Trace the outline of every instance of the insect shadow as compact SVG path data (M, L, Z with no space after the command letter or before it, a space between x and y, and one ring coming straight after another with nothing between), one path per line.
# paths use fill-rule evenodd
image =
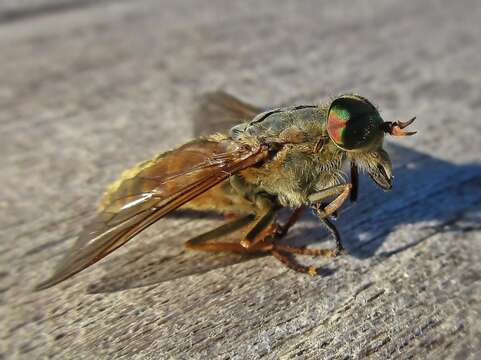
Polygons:
M390 236L397 228L408 224L435 229L459 217L469 209L481 209L481 164L472 163L461 165L442 160L397 144L387 144L387 150L391 156L394 165L395 183L391 192L382 192L367 176L361 176L358 201L351 205L345 205L346 209L341 211L337 224L349 256L361 259L376 257L380 260L393 256L425 240L427 237L417 236L420 231L405 231L395 239L402 237L402 242L398 245L390 241ZM130 249L122 254L117 254L101 265L106 270L106 274L88 286L88 293L112 292L132 288L157 284L196 274L202 274L215 269L223 269L228 272L233 264L248 261L261 261L263 266L280 266L274 261L268 264L257 256L247 256L219 253L215 254L183 250L182 242L188 240L188 236L184 237L181 231L170 235L163 233L147 244L142 244L142 240L127 245ZM289 233L285 241L298 245L333 246L316 218L307 211L300 221ZM192 222L192 217L202 221L219 221L211 214L180 213L177 217L165 219L163 226L155 226L149 231L154 232L166 228L181 228ZM335 272L331 258L318 258L315 264L322 266L321 275L328 275ZM198 229L198 233L205 231L204 227Z

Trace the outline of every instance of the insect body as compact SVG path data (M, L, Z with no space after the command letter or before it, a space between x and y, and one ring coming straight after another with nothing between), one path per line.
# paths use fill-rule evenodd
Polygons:
M315 274L317 269L299 264L289 255L294 254L336 256L343 251L339 233L329 219L348 197L355 201L357 190L357 167L366 171L378 186L386 190L392 186L392 169L389 157L382 147L384 134L402 136L415 134L401 130L414 121L400 122L384 122L377 109L365 98L352 94L342 95L325 105L307 105L270 110L256 115L257 109L241 102L227 94L219 93L215 102L239 119L249 120L231 128L228 134L217 134L196 139L126 171L107 190L100 202L97 217L80 235L75 245L60 264L52 277L37 288L45 288L62 281L101 259L162 217L180 207L201 210L209 209L235 215L232 221L186 242L188 248L207 251L227 251L241 253L263 252L270 253L293 270ZM277 241L295 222L305 207L313 207L320 220L336 239L336 249L319 249L303 248L281 244ZM245 234L239 243L217 242L209 241L239 229L245 229ZM283 207L294 209L290 218L283 226L276 222L276 213ZM341 168L345 162L351 162L351 179L347 182Z

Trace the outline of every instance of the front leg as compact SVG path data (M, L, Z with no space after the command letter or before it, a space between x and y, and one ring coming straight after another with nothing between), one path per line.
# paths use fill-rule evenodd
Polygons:
M357 201L359 184L359 175L358 168L357 164L353 161L351 161L351 180L352 188L350 194L350 201L353 202Z
M323 225L334 238L336 245L336 249L314 249L302 248L291 246L287 246L276 243L274 249L280 251L293 254L320 256L334 257L344 253L344 248L342 244L339 232L333 223L329 220L329 216L335 213L346 200L349 196L352 188L352 183L348 183L327 188L318 192L311 194L308 198L314 209L314 211ZM323 200L333 196L337 196L333 200L326 205ZM312 273L312 269L303 272ZM285 259L280 260L286 263ZM299 266L289 266L295 268Z
M352 189L352 183L348 183L327 188L320 191L312 194L308 196L309 202L315 207L317 211L317 215L321 218L326 218L336 212L342 205L349 196ZM332 196L336 196L332 201L325 206L320 206L323 200Z
M349 196L353 187L352 183L348 183L331 187L310 195L309 200L313 203L314 211L324 225L333 236L336 242L336 248L334 251L333 256L339 255L345 251L341 241L339 233L333 223L328 220L328 216L334 213L339 209ZM320 206L322 200L335 195L337 195L332 201L325 206Z

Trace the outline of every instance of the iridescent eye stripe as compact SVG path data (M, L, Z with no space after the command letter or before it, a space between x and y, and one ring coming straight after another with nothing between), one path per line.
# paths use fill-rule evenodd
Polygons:
M349 112L344 109L334 107L330 109L328 118L327 123L327 129L328 133L332 140L338 144L343 144L343 134L346 128L346 124L349 120L350 116Z

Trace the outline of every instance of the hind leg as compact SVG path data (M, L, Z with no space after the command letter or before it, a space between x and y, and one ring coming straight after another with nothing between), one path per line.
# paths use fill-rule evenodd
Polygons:
M295 223L303 209L300 208L295 210L286 224L282 226L278 225L274 229L272 223L262 222L255 223L255 215L247 215L239 218L189 240L185 243L185 247L189 249L212 252L232 252L245 254L263 252L270 252L274 247L273 240L281 237L285 235L290 227ZM260 238L256 243L248 247L243 246L239 243L223 242L209 242L212 240L232 233L249 225L256 229ZM268 224L263 228L259 224ZM277 231L281 228L281 232Z
M222 242L209 242L209 241L229 234L241 229L254 221L254 215L247 215L198 236L190 240L185 243L186 248L196 250L210 252L229 252L241 254L269 253L286 266L295 271L308 274L312 276L317 275L317 268L313 266L305 266L297 262L293 255L296 254L300 255L321 256L334 257L341 253L335 249L314 249L302 247L298 247L275 243L278 237L268 236L247 248L238 243ZM324 223L336 240L336 244L340 244L340 237L335 226L326 219L320 221ZM284 226L291 224L297 219L301 211L294 211L290 220Z
M185 243L185 247L189 249L213 252L224 252L247 253L247 249L241 246L237 243L215 242L213 243L209 241L232 233L246 226L253 221L254 217L253 215L246 215L248 216L241 217L231 222L224 224L213 230L209 231L189 240Z
M222 225L219 227L191 239L185 243L185 247L189 249L211 252L231 252L243 254L248 254L268 252L272 249L272 244L268 243L260 243L249 248L244 247L240 243L222 242L209 242L212 240L230 234L247 226L253 222L256 216L252 215L247 215L230 222Z

